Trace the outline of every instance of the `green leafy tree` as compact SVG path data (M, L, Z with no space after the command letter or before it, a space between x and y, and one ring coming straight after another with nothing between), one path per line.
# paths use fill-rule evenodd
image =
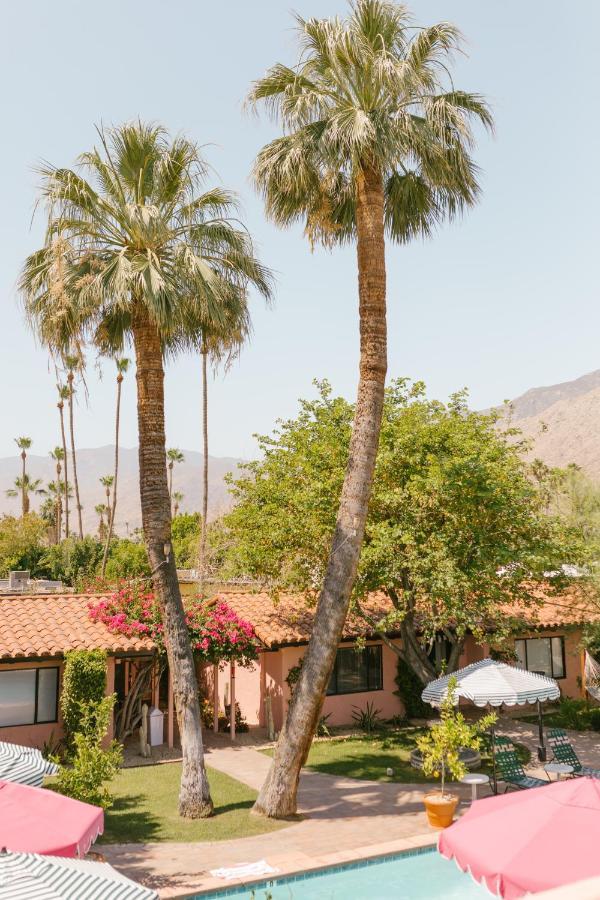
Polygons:
M50 578L61 581L77 590L81 590L95 575L101 564L103 549L102 542L92 536L87 535L81 540L74 535L48 548L42 559L41 564Z
M171 545L171 515L165 441L164 356L200 347L204 324L221 320L230 302L253 287L268 298L271 290L271 275L257 260L249 233L239 225L235 198L222 188L205 188L207 168L197 146L183 136L173 139L160 127L139 122L99 131L101 146L80 156L78 171L47 166L43 171L42 196L48 207L49 225L45 245L26 260L20 283L27 314L42 342L59 353L74 345L89 343L106 355L121 354L129 344L135 352L142 522L154 587L164 613L166 645L181 736L183 761L179 805L180 814L190 817L211 815L213 808L204 763L197 681ZM59 260L63 290L57 294Z
M183 513L174 517L172 528L173 547L176 561L178 568L194 568L198 563L198 549L202 523L200 513Z
M106 567L105 576L110 583L123 579L132 579L150 576L150 570L145 544L126 539L113 539L110 546Z
M99 706L105 695L107 680L107 656L105 651L99 650L70 650L65 653L65 658L60 699L61 712L68 746L72 746L72 738L79 728L81 705ZM105 727L103 734L107 732Z
M298 61L293 67L277 63L253 86L249 102L265 105L284 131L257 154L253 177L264 198L268 215L282 228L303 221L309 241L329 247L350 242L356 245L358 275L360 351L358 393L350 447L326 575L320 588L314 627L298 689L283 726L268 776L258 798L255 811L274 817L295 814L299 771L305 762L317 724L347 612L360 555L379 439L387 363L385 239L399 244L430 234L443 219L451 219L476 201L478 190L476 170L469 152L473 144L472 120L491 128L491 115L482 97L456 89L449 72L453 53L461 48L460 32L449 23L414 29L407 8L390 0L353 0L347 18L296 19L299 46Z
M494 712L480 718L476 724L469 724L458 709L455 695L457 683L456 678L450 678L447 693L440 707L440 721L432 725L426 734L417 739L417 745L423 756L423 773L441 779L441 793L444 797L446 781L450 777L458 781L466 775L467 769L459 755L462 749L480 750L482 734L496 722L497 717Z
M34 577L43 573L43 568L39 565L46 551L45 541L48 527L46 522L39 516L34 513L28 513L18 518L7 515L0 517L0 576L6 577L11 570L29 570Z
M490 627L499 643L511 627L505 609L517 602L527 605L535 602L534 586L545 581L548 570L560 572L562 562L583 562L586 554L576 532L544 510L544 499L523 456L526 446L514 431L498 431L496 414L485 415L468 411L465 394L457 394L446 404L426 399L422 383L393 382L386 391L380 445L362 555L353 594L355 610L364 615L366 629L379 631L385 641L385 630L400 630L403 644L388 643L424 684L436 675L436 666L431 657L436 637L443 636L450 646L448 669L456 668L466 633L490 640ZM261 458L245 465L242 477L229 480L236 506L224 518L224 578L245 573L276 589L299 590L313 597L325 576L354 413L351 403L333 396L328 383L320 383L318 399L303 402L297 419L283 422L273 436L259 438ZM385 590L393 611L387 619L372 622L362 610L361 601L370 591ZM557 589L565 585L566 576L559 574L552 580Z

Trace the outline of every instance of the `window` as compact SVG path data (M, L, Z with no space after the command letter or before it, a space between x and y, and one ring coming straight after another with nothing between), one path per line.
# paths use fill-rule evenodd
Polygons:
M58 718L58 667L46 667L44 668L5 670L0 672L0 727L56 722Z
M334 667L327 692L330 695L382 690L382 650L381 645L372 645L357 651L354 647L338 649Z
M565 678L564 637L546 637L532 639L519 639L515 641L515 649L518 666L529 671L555 678Z

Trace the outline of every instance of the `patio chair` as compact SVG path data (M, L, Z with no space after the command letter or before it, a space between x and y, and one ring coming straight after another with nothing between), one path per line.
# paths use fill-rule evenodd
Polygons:
M566 730L559 728L554 728L547 731L548 741L557 762L564 763L573 767L573 776L579 777L584 776L600 779L600 769L582 765L569 739Z
M501 737L495 737L496 750L495 754L498 778L506 784L505 793L511 788L520 790L544 786L548 784L546 780L527 775L524 770L514 747L509 739Z

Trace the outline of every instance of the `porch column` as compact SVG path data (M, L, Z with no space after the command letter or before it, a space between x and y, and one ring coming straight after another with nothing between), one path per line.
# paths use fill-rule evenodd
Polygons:
M172 749L174 745L174 701L172 677L170 669L168 671L168 748Z
M235 715L236 711L235 700L235 663L231 661L230 666L230 732L231 740L235 741L236 736L235 723Z
M213 730L215 734L219 732L219 669L218 664L214 664L213 667Z

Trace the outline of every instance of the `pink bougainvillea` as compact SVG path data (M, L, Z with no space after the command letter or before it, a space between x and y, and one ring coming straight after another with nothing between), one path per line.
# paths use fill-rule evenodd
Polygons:
M257 638L252 624L240 618L234 610L224 601L210 602L196 598L186 599L185 613L192 647L195 654L207 662L233 661L243 666L251 664L257 658ZM112 631L130 636L135 635L148 636L160 646L164 644L162 619L159 605L153 593L134 584L121 587L109 595L88 604L90 618L94 621L101 621Z

